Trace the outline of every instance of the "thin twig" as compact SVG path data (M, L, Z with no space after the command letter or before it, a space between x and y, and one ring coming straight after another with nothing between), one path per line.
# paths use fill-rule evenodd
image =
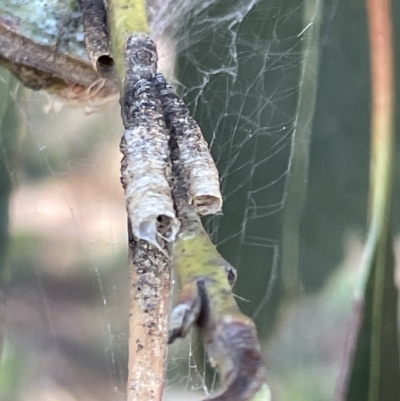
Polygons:
M130 270L130 303L129 326L129 351L127 393L127 401L161 401L164 389L166 358L167 354L166 337L168 322L168 313L170 290L170 262L166 254L145 241L135 239L129 226L129 250L132 263Z
M123 84L127 70L125 50L126 52L126 43L129 37L140 34L149 34L149 27L146 12L146 4L145 0L107 0L108 7L107 16L112 52L120 86L123 90Z
M153 75L154 44L149 43L144 48L141 42L137 45L136 37L130 37L127 42L127 52L129 59L133 64L126 78L124 94L121 100L123 118L125 129L121 144L121 150L124 156L121 165L122 181L125 191L129 223L128 227L129 233L130 256L133 264L131 268L131 300L129 330L129 372L127 390L128 401L143 401L148 400L161 401L164 385L164 375L167 351L166 340L170 286L170 266L163 238L174 239L179 226L174 213L167 176L169 171L168 134L163 120L159 102L154 93Z
M179 223L176 219L168 181L170 177L168 141L168 133L162 114L160 103L156 96L153 79L157 66L157 52L154 44L147 36L148 29L144 0L108 0L108 20L112 49L121 95L121 112L125 129L121 144L121 150L124 156L121 167L122 181L125 191L128 222L130 257L132 264L130 271L129 361L128 366L127 401L161 401L164 388L167 347L167 327L170 290L170 262L166 250L164 239L173 240L179 228Z

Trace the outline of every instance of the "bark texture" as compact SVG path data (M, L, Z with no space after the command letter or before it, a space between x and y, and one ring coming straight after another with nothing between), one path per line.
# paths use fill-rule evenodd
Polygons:
M168 311L170 290L170 263L165 251L165 243L163 246L164 252L145 241L138 241L130 234L129 239L130 256L132 263L130 270L130 281L131 285L130 292L130 306L129 325L130 329L129 342L129 371L127 387L127 401L161 401L163 396L165 377L164 377L167 352ZM133 231L129 228L129 233Z

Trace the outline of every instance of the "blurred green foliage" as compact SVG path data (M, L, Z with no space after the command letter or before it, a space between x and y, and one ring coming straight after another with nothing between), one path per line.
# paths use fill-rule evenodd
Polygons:
M354 327L360 322L359 332L353 327L354 339L350 349L351 354L346 356L349 360L348 380L346 380L347 387L343 394L346 401L366 400L373 401L397 401L400 393L400 376L398 310L399 301L398 296L398 290L394 283L395 267L392 236L386 232L392 231L390 227L386 225L383 244L379 244L374 250L368 273L369 275L368 283L365 289L365 298L363 306L358 305L354 318ZM383 279L377 287L377 280L380 275ZM379 309L375 310L377 304Z
M0 80L1 92L3 95L0 99L0 145L1 149L0 154L0 282L4 284L5 276L6 256L8 240L8 218L9 198L13 182L15 178L15 163L17 155L16 151L18 140L18 127L17 112L15 104L17 98L16 81L6 70L0 70Z
M366 18L363 2L325 1L320 36L320 62L317 86L317 101L310 142L310 161L308 175L303 178L308 187L306 202L301 216L300 253L298 264L300 299L288 306L280 275L280 243L287 232L281 231L292 137L294 132L301 62L302 3L295 0L261 0L244 9L242 0L216 0L203 7L196 3L182 20L176 36L178 62L176 70L182 93L204 132L220 169L224 199L223 215L205 219L207 227L223 256L239 270L235 293L247 301L238 299L244 312L252 316L257 309L256 321L264 339L269 338L276 351L268 350L267 364L275 380L280 381L276 386L282 400L331 401L335 378L338 372L337 358L351 303L352 280L345 271L343 281L316 296L312 294L324 288L342 261L349 235L364 236L366 226L369 161L369 66ZM127 293L127 259L122 249L112 250L108 259L99 252L85 235L80 233L82 252L79 268L64 277L51 276L41 265L44 260L34 252L45 253L47 239L42 234L17 232L13 241L13 297L22 297L33 294L38 297L28 301L34 310L49 308L31 330L25 323L23 336L14 338L15 342L33 350L25 360L21 374L41 360L43 349L70 363L77 376L59 377L57 368L47 372L79 399L79 382L93 393L99 388L98 400L108 396L102 384L116 397L122 395L126 370L126 337L124 297ZM0 103L1 131L0 164L0 260L3 278L8 218L8 199L15 172L15 151L18 140L16 118L37 128L28 127L18 163L27 182L41 183L47 178L63 177L73 170L85 175L88 169L97 169L94 155L103 151L110 135L119 136L120 127L96 117L77 130L74 119L60 120L52 115L42 117L41 104L35 100L32 117L19 116L13 96L2 95ZM185 353L172 353L169 376L190 388L190 375L203 380L201 373L189 366ZM50 331L65 314L83 310L88 305L92 319L83 314L62 327L66 333ZM400 2L393 2L394 38L400 38ZM10 79L1 77L1 94L11 94ZM400 203L395 201L393 223L398 233ZM399 197L400 169L396 170L394 179L395 185L394 200ZM25 377L26 383L37 382L36 371ZM400 77L400 52L396 52L397 73ZM18 370L10 367L4 370L9 378ZM77 331L72 335L66 329L75 326ZM398 143L395 151L398 160L400 148ZM6 383L18 383L16 376ZM85 318L84 330L78 323ZM93 244L101 248L110 244ZM41 142L49 146L41 150ZM77 218L72 210L70 219ZM96 336L90 331L95 326Z
M7 262L9 238L9 202L12 186L15 179L15 164L17 156L18 134L18 117L15 103L18 98L17 81L6 71L0 69L0 93L4 94L0 98L0 398L11 400L17 386L19 377L17 371L17 359L13 357L8 352L3 359L4 341L7 329L6 320L6 300L5 287L9 277L10 273Z

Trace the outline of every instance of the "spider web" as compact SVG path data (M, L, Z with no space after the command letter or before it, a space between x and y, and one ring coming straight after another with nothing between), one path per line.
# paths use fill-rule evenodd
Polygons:
M318 62L318 31L321 15L321 1L263 0L154 1L149 4L153 35L158 44L162 70L175 79L176 86L201 126L219 168L224 201L223 214L205 219L205 225L223 256L238 269L239 278L235 289L241 309L256 320L262 339L271 335L287 277L292 277L288 284L301 292L303 284L298 262L299 220L288 220L288 211L302 213L308 169L309 136L313 119ZM10 213L12 241L9 260L12 273L7 289L7 337L4 360L18 373L18 384L10 387L10 400L123 400L125 392L128 301L126 219L123 196L119 181L119 142L122 129L117 105L89 117L81 111L64 108L56 114L57 102L43 94L27 93L19 98L14 91L10 96L17 110L19 121L19 157L6 167L17 186L12 195ZM185 400L200 399L213 390L217 380L209 371L204 353L194 333L170 348L165 400L172 400L184 393ZM327 12L327 25L335 14L337 2ZM282 257L283 250L294 254L293 259ZM280 382L270 384L279 393ZM0 83L6 88L7 82L4 78ZM2 142L1 151L8 152Z

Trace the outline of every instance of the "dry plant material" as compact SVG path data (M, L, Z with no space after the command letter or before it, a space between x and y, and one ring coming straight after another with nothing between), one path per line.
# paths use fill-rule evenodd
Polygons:
M111 54L111 50L109 44L109 40L106 10L103 0L79 0L82 12L82 18L85 35L85 42L87 53L94 69L100 73L103 77L112 79L113 77L114 62Z
M203 215L214 214L220 211L222 206L222 196L220 190L219 174L216 166L199 126L190 113L187 107L183 101L174 91L161 74L156 74L157 90L161 95L163 111L167 125L171 132L176 138L180 153L180 160L188 175L188 186L189 204L193 204L197 212Z
M124 156L121 167L121 180L124 187L128 214L128 226L130 257L132 264L130 271L129 359L128 364L127 401L161 401L164 389L167 348L168 314L170 295L170 262L165 245L164 239L174 240L179 228L179 222L175 216L169 183L170 174L168 141L169 135L162 115L161 104L155 93L155 89L153 80L157 66L157 55L155 45L148 37L137 32L148 32L144 0L109 0L107 13L112 51L120 92L121 112L125 130L121 143L121 150Z
M169 185L170 172L169 163L169 133L164 120L161 108L161 104L156 94L154 78L157 65L157 55L154 43L146 36L133 36L128 39L126 46L126 58L128 65L123 96L121 100L122 114L125 129L121 144L121 151L124 155L121 168L122 176L121 180L125 191L126 205L132 229L133 235L138 239L146 240L154 246L159 247L158 239L161 237L168 241L173 241L179 229L179 222L176 218Z
M129 249L132 265L130 269L130 318L129 355L129 373L127 389L127 401L158 401L162 399L164 388L167 350L165 333L168 325L168 303L164 301L169 299L170 289L170 262L166 252L162 252L145 241L135 239L128 223L129 237ZM165 243L161 245L165 251Z
M0 5L0 64L7 68L26 86L35 90L46 90L63 98L71 105L89 103L94 109L114 100L117 93L117 89L113 81L101 77L92 67L87 57L83 39L83 29L81 21L81 14L76 2L55 1L50 3L38 0L33 0L28 3L23 0L8 0Z
M168 314L170 291L170 262L165 245L165 240L174 240L179 229L179 222L176 218L169 185L170 173L169 150L168 144L169 136L162 113L160 100L156 97L154 79L157 66L157 55L154 43L146 35L135 35L127 39L124 53L125 73L121 97L121 112L125 129L121 144L121 151L124 155L121 166L121 179L125 192L128 221L130 256L132 262L130 296L131 301L129 323L129 350L127 396L128 401L156 400L161 401L164 388L167 341Z

